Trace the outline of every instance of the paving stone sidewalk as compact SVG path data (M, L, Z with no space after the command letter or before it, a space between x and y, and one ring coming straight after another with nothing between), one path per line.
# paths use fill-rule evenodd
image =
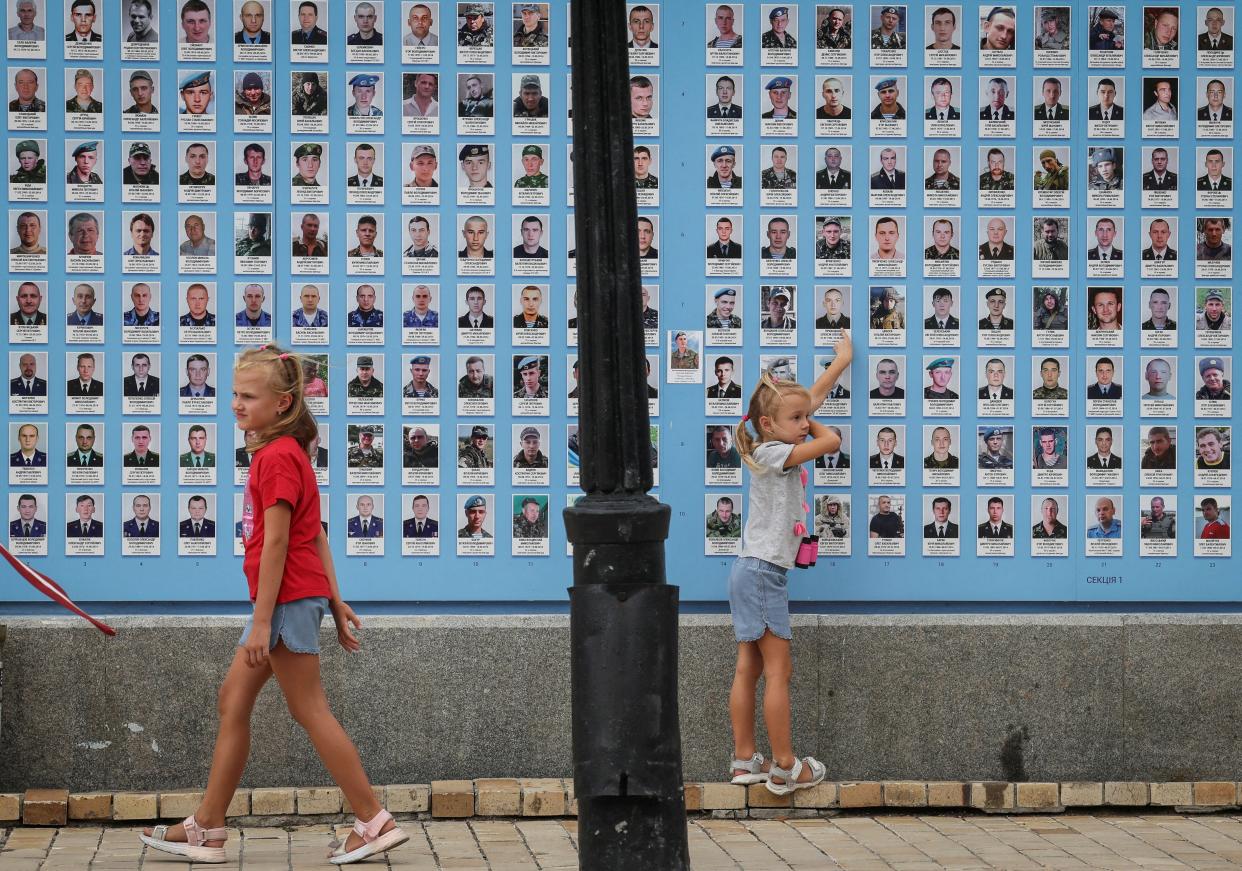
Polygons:
M1119 814L1036 816L859 814L822 819L764 820L693 819L690 823L691 858L694 871L768 871L826 869L929 871L936 869L1143 869L1147 871L1242 868L1242 817L1233 815ZM439 871L577 869L576 820L481 820L464 822L405 821L412 840L383 861L368 862L359 867ZM0 871L121 871L188 868L185 864L161 854L144 853L131 827L73 827L65 828L19 828L3 831ZM325 856L331 829L322 825L291 828L244 828L233 831L228 847L231 863L206 867L252 871L294 871L329 868Z

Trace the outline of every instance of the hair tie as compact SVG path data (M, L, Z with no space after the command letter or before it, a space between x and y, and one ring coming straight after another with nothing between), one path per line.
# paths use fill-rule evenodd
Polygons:
M744 414L741 418L741 422L744 423L748 421L749 420L749 416L748 414Z
M286 352L287 353L283 353L279 354L279 359L283 361L288 359L290 355Z

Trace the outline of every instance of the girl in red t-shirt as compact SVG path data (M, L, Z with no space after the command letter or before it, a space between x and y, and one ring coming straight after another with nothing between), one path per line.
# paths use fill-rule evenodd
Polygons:
M361 627L360 619L340 597L327 537L320 522L318 489L308 456L318 428L304 401L304 371L298 357L271 344L239 355L234 371L232 408L251 455L249 478L244 497L242 527L245 550L244 568L254 609L219 693L220 723L207 787L197 811L180 824L145 829L141 840L153 848L200 862L225 862L225 813L242 775L250 748L250 718L257 695L273 674L281 686L291 714L306 731L326 767L358 815L346 843L333 845L332 864L351 864L404 843L408 838L374 797L356 748L330 710L319 676L319 624L327 609L333 614L339 643L350 653L361 645L350 627Z

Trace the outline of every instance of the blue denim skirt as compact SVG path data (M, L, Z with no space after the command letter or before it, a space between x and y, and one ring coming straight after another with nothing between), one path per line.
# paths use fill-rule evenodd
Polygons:
M269 649L274 649L279 641L283 641L286 648L293 653L320 654L319 631L321 622L327 610L328 601L327 597L310 597L277 604L274 608L271 621L271 632ZM245 645L253 624L252 615L239 639L238 646Z
M782 639L791 640L792 634L790 620L786 568L754 557L739 557L734 563L729 576L729 600L736 641L740 643L756 641L763 636L765 629Z

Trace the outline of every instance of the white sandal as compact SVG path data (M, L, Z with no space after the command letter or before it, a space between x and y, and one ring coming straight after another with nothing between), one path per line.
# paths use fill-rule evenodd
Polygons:
M335 865L353 864L374 855L388 851L405 843L410 838L400 827L396 826L381 835L382 828L393 819L390 813L383 809L368 822L356 820L352 830L363 839L363 844L351 851L345 852L345 842L334 843L334 848L328 855L329 861Z
M762 770L765 759L761 753L756 752L749 760L734 759L731 764L731 771L745 770L745 774L734 774L730 783L737 785L749 785L768 781L769 773Z
M204 845L206 841L217 840L227 840L228 829L224 827L206 829L199 825L192 814L183 821L187 840L183 842L169 841L165 839L170 825L160 825L153 827L151 835L139 834L140 840L149 847L167 853L185 857L192 862L217 864L227 862L226 852L223 846L211 847Z
M765 784L766 788L775 795L781 796L788 795L796 791L816 786L826 778L826 768L821 762L809 756L804 758L806 766L810 768L813 776L810 780L803 782L798 782L804 766L804 759L795 759L794 763L789 770L782 769L774 761L770 768L769 777ZM769 778L776 777L783 779L784 783L777 783Z

